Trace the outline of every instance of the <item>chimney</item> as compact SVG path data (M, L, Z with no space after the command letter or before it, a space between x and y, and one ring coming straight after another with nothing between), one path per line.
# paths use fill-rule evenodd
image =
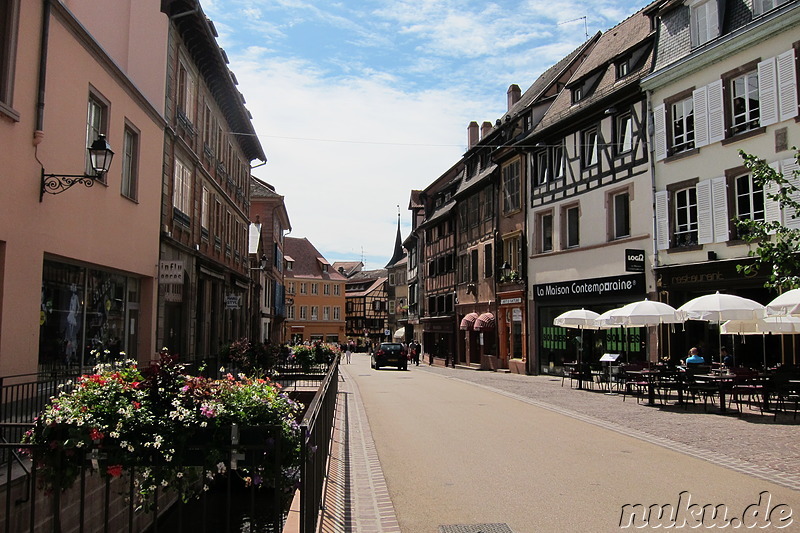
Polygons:
M507 96L508 110L510 110L513 106L515 104L520 100L521 95L521 91L520 87L516 84L511 84L507 92Z
M479 133L479 127L477 121L471 121L469 124L467 129L468 133L468 148L471 148L476 145L479 139L478 137Z
M484 121L481 126L481 139L486 138L493 128L492 123L489 121Z

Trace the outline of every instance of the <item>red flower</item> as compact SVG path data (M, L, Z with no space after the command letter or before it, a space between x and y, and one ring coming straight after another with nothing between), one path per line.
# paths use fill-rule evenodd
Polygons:
M139 409L141 407L141 403L137 401L135 401L134 400L133 405L135 409Z
M115 477L120 477L122 473L122 466L120 465L111 465L107 467L107 472L110 476Z
M90 436L91 440L95 441L103 439L104 435L96 428L92 428L90 432Z

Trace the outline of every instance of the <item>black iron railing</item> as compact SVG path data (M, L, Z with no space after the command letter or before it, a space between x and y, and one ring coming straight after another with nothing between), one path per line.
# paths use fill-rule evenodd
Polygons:
M51 397L70 387L78 376L74 372L52 371L46 373L0 377L0 508L0 532L60 533L64 531L115 531L126 532L165 531L222 532L226 531L259 532L281 531L291 494L281 493L279 480L248 486L231 474L223 481L210 484L210 491L202 491L199 499L184 502L168 489L158 491L147 511L136 508L133 482L134 471L112 480L97 475L91 456L85 460L75 487L65 493L39 490L42 478L40 465L34 459L36 450L33 446L21 443L22 435L32 426L34 417L41 412ZM301 465L299 475L301 532L315 532L323 499L323 488L327 473L338 390L338 357L330 362L304 366L293 361L278 363L273 381L280 382L291 396L293 388L316 394L309 403L298 429L301 433ZM269 450L254 444L231 441L232 461L243 454L280 456L274 451L282 439L270 439ZM241 428L241 434L245 436L255 428ZM264 486L275 487L269 495ZM202 456L202 444L195 450ZM286 471L278 465L277 471Z
M316 531L323 500L323 490L327 474L338 391L339 374L338 356L329 369L313 400L308 407L304 418L300 425L304 444L301 448L300 523L300 533L311 533Z

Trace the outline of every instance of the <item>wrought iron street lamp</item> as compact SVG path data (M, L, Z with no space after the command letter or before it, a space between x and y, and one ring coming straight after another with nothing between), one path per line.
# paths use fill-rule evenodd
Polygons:
M42 202L44 193L53 194L53 195L62 193L76 184L81 183L87 187L91 187L97 179L101 179L108 171L114 154L104 135L101 133L88 149L90 162L94 174L67 175L51 174L46 174L43 167L42 170L40 194L40 202Z

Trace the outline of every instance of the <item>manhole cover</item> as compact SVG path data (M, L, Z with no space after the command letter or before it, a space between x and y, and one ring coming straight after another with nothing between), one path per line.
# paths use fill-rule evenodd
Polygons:
M439 525L439 533L514 533L507 524L501 523L496 523L494 524L468 524L446 525Z

